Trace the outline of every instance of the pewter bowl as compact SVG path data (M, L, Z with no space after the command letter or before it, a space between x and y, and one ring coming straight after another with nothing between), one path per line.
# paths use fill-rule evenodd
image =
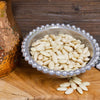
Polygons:
M97 40L92 37L94 36L92 36L88 33L84 31L86 30L81 30L80 28L76 28L73 24L73 26L70 26L68 23L67 25L63 24L59 25L61 24L53 24L49 25L47 24L46 26L42 25L41 27L37 27L37 29L35 29L28 34L22 43L22 49L23 57L24 55L26 62L27 60L29 64L32 65L33 68L37 68L37 70L42 71L44 73L51 74L49 75L54 75L59 77L63 77L64 78L73 76L78 75L82 73L86 72L86 70L90 70L91 68L91 67L95 66L95 65L97 62L99 58L100 51L99 44L95 41ZM46 68L38 64L32 59L30 54L29 49L32 43L33 42L39 39L43 38L44 35L49 34L54 34L56 35L61 33L65 34L69 34L71 35L75 38L81 40L82 43L86 45L89 49L91 55L91 59L90 60L87 64L87 65L79 69L72 71L58 71L52 70L48 68Z

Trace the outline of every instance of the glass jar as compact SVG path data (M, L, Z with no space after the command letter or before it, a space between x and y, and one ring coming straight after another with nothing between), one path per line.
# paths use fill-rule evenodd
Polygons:
M19 31L15 23L12 13L11 4L11 0L7 0L5 1L0 1L0 77L4 76L10 72L15 68L17 62L18 52L17 54L19 45L20 40L19 42L20 38Z

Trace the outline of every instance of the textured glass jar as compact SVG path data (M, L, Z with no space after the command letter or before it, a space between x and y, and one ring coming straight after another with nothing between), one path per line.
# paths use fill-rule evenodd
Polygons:
M18 54L16 54L18 50L19 40L19 35L18 28L16 26L12 13L11 4L11 0L7 0L5 1L0 1L0 77L4 76L10 72L11 72L13 68L14 68L16 64L15 64L17 61L17 57L16 55Z

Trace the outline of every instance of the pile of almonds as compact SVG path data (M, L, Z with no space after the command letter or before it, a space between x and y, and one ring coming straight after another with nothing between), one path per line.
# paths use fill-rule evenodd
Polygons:
M70 78L69 81L64 83L60 84L60 87L57 88L57 91L65 91L65 94L69 94L73 93L74 90L77 90L79 92L77 93L83 94L83 91L88 91L88 88L85 86L89 86L91 84L88 82L81 82L83 81L79 78L75 76L75 77Z
M68 71L75 70L84 66L85 66L90 59L89 56L90 58L90 53L87 46L86 48L85 45L81 43L81 41L76 39L73 37L67 34L62 34L54 35L50 34L52 35L45 35L42 39L36 40L38 41L33 42L30 48L30 53L33 59L39 64L45 67L49 67L47 68L55 70L61 70L59 71L63 70Z
M36 40L38 41L33 42L30 48L30 53L33 59L39 64L50 69L64 71L62 70L67 71L75 70L82 67L83 67L87 64L90 59L90 53L87 47L83 44L82 44L80 40L78 40L71 36L67 34L62 34L54 35L50 34L52 35L45 35L42 39ZM83 94L83 91L88 91L87 85L88 86L91 84L88 82L81 82L83 81L79 78L75 76L70 78L69 77L69 81L64 83L60 84L60 87L57 88L57 91L65 91L65 94L70 94L75 90L76 90L81 94Z

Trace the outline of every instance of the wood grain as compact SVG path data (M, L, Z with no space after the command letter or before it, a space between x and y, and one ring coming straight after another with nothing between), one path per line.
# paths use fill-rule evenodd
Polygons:
M63 23L68 24L68 23L72 25L76 25L78 27L82 27L80 28L84 29L95 37L100 44L100 0L12 0L13 2L13 10L16 20L20 27L23 33L23 37L24 36L30 31L38 26L45 25L45 24L58 23Z
M88 81L92 84L88 87L89 91L88 92L84 92L83 95L81 95L77 92L75 91L70 95L65 95L64 92L62 92L56 91L56 89L59 85L59 84L67 81L67 79L63 79L57 78L47 75L44 74L40 72L35 69L31 68L27 63L23 61L20 66L17 67L16 70L15 70L7 76L0 79L0 100L100 100L100 71L94 68L93 68L85 73L78 76L84 81Z
M100 0L12 0L13 2L13 12L16 20L21 29L23 37L30 31L38 26L54 23L62 23L69 24L73 25L73 24L84 29L94 36L100 44ZM22 60L19 66L11 73L7 76L0 79L0 100L100 100L100 71L94 68L91 69L93 70L88 71L85 73L80 75L79 77L84 81L88 81L92 84L89 87L89 91L84 93L83 95L78 94L76 91L72 94L70 95L66 95L65 96L63 92L57 92L56 89L59 85L60 83L65 82L68 80L66 79L54 78L54 77L46 75L40 72L35 69L32 69L30 65L26 64L28 63Z

